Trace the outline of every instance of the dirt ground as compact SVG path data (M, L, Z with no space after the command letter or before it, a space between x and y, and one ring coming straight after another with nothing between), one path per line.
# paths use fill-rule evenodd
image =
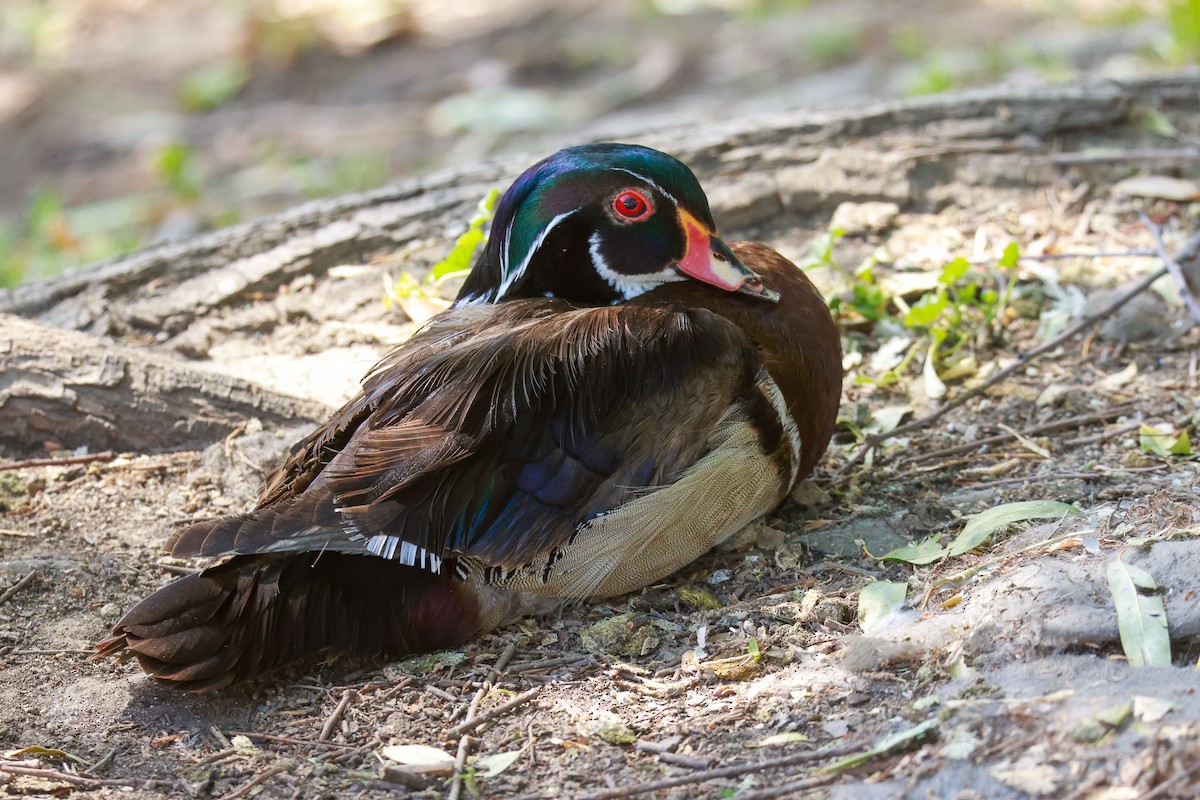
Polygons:
M616 798L644 794L661 798L722 797L1190 797L1200 788L1199 572L1195 461L1147 455L1137 444L1138 423L1194 425L1199 334L1153 292L1122 320L1152 327L1155 339L1123 345L1109 335L1064 345L937 424L885 445L866 472L848 466L854 438L844 427L812 483L817 487L750 530L736 549L708 555L657 587L598 605L569 608L559 619L528 620L455 651L393 664L310 662L235 691L187 697L146 680L134 666L87 661L87 649L128 606L179 572L158 550L174 525L247 507L260 480L305 429L246 430L201 452L106 457L89 463L11 468L3 474L0 583L16 590L0 599L0 736L6 765L32 769L6 773L0 787L7 794L111 797L243 797L448 796L444 777L415 788L380 756L383 746L416 743L467 756L459 796ZM1107 287L1158 268L1151 256L1038 259L1039 253L1141 253L1154 242L1136 214L1146 210L1176 248L1197 226L1197 205L1133 199L1065 180L1039 196L988 198L936 212L889 215L879 224L850 230L834 252L847 265L880 248L900 256L881 273L896 281L960 255L993 255L1011 238L1023 248L1023 286ZM245 369L315 399L333 397L407 328L380 303L377 277L299 278L279 325L247 331L234 310L212 321L208 346L188 351L216 368ZM1122 655L1104 569L1117 556L1146 569L1163 589L1174 647L1175 668L1133 669ZM937 532L957 533L965 516L1005 501L1049 499L1075 503L1083 515L1009 531L982 549L921 568L869 557ZM917 377L887 389L849 380L842 413L863 425L897 403L930 408ZM856 619L858 591L875 578L909 582L907 608L865 635ZM978 378L1032 343L1046 305L1009 320L1003 349L980 348ZM779 221L746 232L802 260L816 234ZM526 701L462 736L453 726L516 697ZM871 373L864 332L849 325L846 349L867 351L850 376ZM979 441L1008 430L1026 433L992 445ZM963 452L938 454L963 440L976 443ZM832 286L832 272L815 270L816 279ZM358 323L348 335L346 308Z

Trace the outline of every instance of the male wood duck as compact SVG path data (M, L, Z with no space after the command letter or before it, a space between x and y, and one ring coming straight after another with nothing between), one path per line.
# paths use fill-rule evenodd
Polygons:
M665 153L638 146L598 143L564 150L526 170L500 200L490 236L453 306L381 361L364 379L362 391L304 441L269 478L253 512L194 524L169 543L172 556L213 558L208 566L157 591L130 610L98 647L98 656L135 656L146 673L185 689L216 689L321 650L392 657L450 647L527 613L549 611L568 601L621 595L660 580L782 502L793 484L811 471L831 438L841 390L839 335L820 294L800 270L767 246L718 239L706 197L690 169Z

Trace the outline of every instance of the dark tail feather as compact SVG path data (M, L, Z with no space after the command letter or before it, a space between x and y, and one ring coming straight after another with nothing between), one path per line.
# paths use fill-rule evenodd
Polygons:
M395 656L432 651L461 643L479 631L479 610L473 592L461 581L370 556L307 553L239 557L175 581L140 602L117 623L111 636L96 645L96 657L135 657L146 674L188 690L214 689L241 681L300 658L329 650L360 656Z

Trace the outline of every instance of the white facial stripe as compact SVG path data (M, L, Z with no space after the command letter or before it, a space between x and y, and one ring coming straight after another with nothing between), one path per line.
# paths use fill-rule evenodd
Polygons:
M515 282L523 276L532 258L549 234L561 221L575 213L579 209L573 209L556 216L543 228L525 256L521 264L515 270L507 271L508 260L511 243L511 224L506 235L502 263L506 270L506 274L495 297L503 297Z
M672 268L668 267L658 272L638 275L629 275L618 272L610 267L601 252L601 236L599 232L594 232L589 239L589 250L595 271L627 301L665 283L686 280L686 277L681 275Z
M611 167L611 169L624 172L633 176L653 187L659 192L678 206L678 202L676 198L651 179L643 175L626 168L620 167Z

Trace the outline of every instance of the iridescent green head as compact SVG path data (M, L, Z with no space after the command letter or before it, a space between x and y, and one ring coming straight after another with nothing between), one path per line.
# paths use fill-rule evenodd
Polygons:
M534 165L516 180L498 203L488 243L459 294L457 304L550 296L592 306L626 301L665 283L694 278L728 291L739 291L775 301L777 296L763 286L758 276L742 264L717 235L707 200L694 174L683 163L664 153L642 146L608 143L567 148Z

